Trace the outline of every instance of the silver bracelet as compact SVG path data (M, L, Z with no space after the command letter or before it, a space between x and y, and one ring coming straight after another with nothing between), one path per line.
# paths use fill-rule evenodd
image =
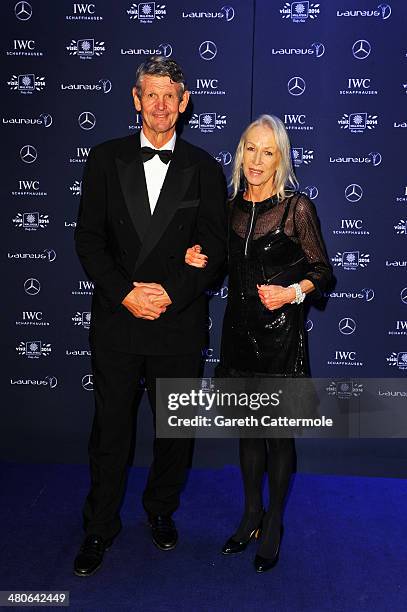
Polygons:
M301 304L304 300L306 296L307 295L303 292L299 283L295 283L288 286L291 287L295 289L295 296L294 300L289 303L291 304Z

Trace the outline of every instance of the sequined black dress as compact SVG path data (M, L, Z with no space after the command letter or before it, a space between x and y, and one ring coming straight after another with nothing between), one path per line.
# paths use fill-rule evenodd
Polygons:
M224 319L220 363L216 371L220 377L253 375L301 377L310 375L306 348L303 305L288 304L272 312L263 306L257 293L257 285L268 284L286 286L304 279L310 279L315 286L314 297L321 296L331 277L331 268L321 235L318 218L313 204L307 196L297 193L278 203L276 196L254 205L244 199L240 192L232 202L229 223L229 287L228 302Z

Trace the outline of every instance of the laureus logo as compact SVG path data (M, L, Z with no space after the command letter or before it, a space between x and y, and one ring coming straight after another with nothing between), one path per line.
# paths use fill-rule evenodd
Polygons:
M346 10L337 10L336 14L338 18L339 17L359 18L361 17L367 18L371 17L376 18L378 17L386 21L391 16L392 10L390 4L379 4L376 9L367 9L362 10L358 9Z
M216 160L224 166L228 166L232 161L233 158L231 153L228 151L220 151L215 158Z

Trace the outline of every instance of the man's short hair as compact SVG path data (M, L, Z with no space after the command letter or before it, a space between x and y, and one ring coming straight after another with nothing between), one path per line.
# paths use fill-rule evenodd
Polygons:
M136 79L135 86L138 98L141 98L142 91L141 86L142 80L145 75L169 77L172 82L180 84L179 98L181 99L186 87L186 81L182 69L176 61L162 56L152 56L138 67L136 74Z

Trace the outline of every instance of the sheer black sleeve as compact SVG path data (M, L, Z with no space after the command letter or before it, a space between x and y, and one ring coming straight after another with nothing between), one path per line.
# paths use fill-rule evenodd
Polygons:
M305 277L311 281L315 287L315 292L311 295L315 298L322 298L323 292L327 289L332 277L332 267L329 260L321 233L320 223L313 203L306 195L302 194L298 197L298 201L295 197L293 217L295 231L298 239L309 264L309 270Z

